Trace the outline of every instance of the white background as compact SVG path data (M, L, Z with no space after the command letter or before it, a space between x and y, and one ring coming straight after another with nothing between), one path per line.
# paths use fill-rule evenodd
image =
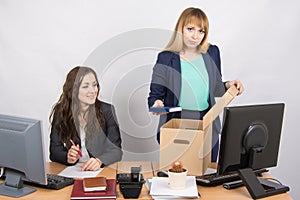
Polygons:
M48 158L49 130L49 113L54 103L58 100L66 75L70 69L77 65L92 65L99 75L101 86L101 99L116 105L117 113L123 137L123 145L126 151L123 159L151 159L157 156L157 146L155 136L157 118L150 115L147 111L146 101L151 72L158 50L166 44L162 44L140 50L131 49L141 45L125 39L131 39L135 36L146 40L167 42L165 37L151 37L151 30L172 30L181 12L190 5L202 8L210 19L210 42L220 46L224 81L237 78L243 81L246 89L244 94L233 101L231 105L239 105L259 103L282 102L286 104L284 123L282 134L278 166L270 171L272 175L291 188L290 194L296 199L300 198L298 187L299 155L299 108L297 97L300 88L297 80L299 69L298 63L300 43L298 36L300 29L299 2L295 0L278 1L264 0L233 0L221 1L211 0L195 1L153 0L149 1L129 0L124 1L78 0L34 1L0 0L0 113L34 118L43 120L46 152ZM108 66L100 66L102 61L95 61L93 56L103 59L110 54L113 59ZM134 52L119 54L118 46ZM138 33L150 27L150 34ZM117 45L112 41L119 41ZM125 36L124 41L120 36ZM108 54L103 53L107 49Z

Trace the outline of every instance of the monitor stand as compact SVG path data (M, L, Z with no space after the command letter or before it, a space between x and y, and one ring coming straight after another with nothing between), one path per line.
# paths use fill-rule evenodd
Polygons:
M289 191L289 187L284 185L278 184L278 183L261 178L257 178L257 177L251 168L246 168L244 169L239 169L238 172L242 180L248 191L253 199L257 199L282 193Z
M3 195L12 197L17 198L31 193L36 191L36 189L28 187L23 186L23 181L21 177L21 176L16 173L7 173L6 175L5 182L1 184L0 185L0 195Z

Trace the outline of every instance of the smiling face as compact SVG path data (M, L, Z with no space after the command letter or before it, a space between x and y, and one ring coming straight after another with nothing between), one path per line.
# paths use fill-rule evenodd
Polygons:
M78 96L78 98L80 102L81 108L84 109L88 107L90 105L94 104L98 95L99 88L98 87L98 83L93 73L87 73L83 78L79 87Z
M201 43L205 35L205 30L201 27L198 26L194 24L188 24L183 27L183 44L184 44L183 48L186 49L197 49L197 48Z

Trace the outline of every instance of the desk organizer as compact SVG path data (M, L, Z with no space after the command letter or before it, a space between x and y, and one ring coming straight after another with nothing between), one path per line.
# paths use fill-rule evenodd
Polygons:
M119 185L120 190L123 195L124 198L138 198L140 194L144 181L139 181L141 182L120 182Z

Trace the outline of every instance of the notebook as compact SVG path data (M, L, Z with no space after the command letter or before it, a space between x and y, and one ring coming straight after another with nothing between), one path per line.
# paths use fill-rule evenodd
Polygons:
M175 112L182 111L182 107L150 107L149 110L149 112L164 112L162 113L167 112Z
M83 181L83 187L85 192L96 191L101 191L106 190L107 184L106 177L100 176L102 177L96 177L84 178Z
M69 199L116 199L117 195L116 188L116 179L107 179L107 187L105 191L100 191L84 192L83 185L83 180L81 179L76 179L74 183L73 188L71 194L71 198Z

